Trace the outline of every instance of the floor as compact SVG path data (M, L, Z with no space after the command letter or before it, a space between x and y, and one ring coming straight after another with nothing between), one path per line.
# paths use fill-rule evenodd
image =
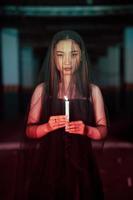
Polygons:
M97 162L100 172L104 190L105 196L105 200L119 200L117 199L126 200L133 200L133 141L131 125L131 119L119 118L114 120L111 124L111 129L112 131L104 142L104 144L100 142L93 142L94 153L96 157ZM16 198L18 181L21 174L20 168L17 166L20 166L20 162L19 158L20 152L20 143L22 136L24 125L23 120L19 120L15 119L17 120L2 121L0 125L0 186L0 200L20 200Z

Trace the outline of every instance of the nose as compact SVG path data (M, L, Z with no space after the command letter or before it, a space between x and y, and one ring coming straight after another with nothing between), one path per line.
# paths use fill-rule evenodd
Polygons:
M64 64L67 65L71 64L71 59L70 55L65 55L64 58Z

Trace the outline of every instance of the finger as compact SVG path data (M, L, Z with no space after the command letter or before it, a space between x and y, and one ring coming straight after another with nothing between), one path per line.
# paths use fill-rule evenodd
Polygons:
M59 126L62 125L60 126L64 125L65 126L66 125L66 121L62 120L56 120L53 124L58 126L59 124Z
M83 123L83 121L79 120L75 121L71 121L70 123Z
M63 125L59 125L58 128L62 128L65 127L65 124L61 124Z
M68 126L67 129L71 131L76 131L80 130L80 127L78 126L72 125L74 126Z
M76 126L74 125L72 126L68 126L67 129L71 131L76 131L74 132L78 131L83 132L84 130L84 126L78 126L80 125Z
M66 123L67 122L66 117L55 117L55 116L51 118L50 121L52 123Z
M66 123L64 122L61 122L57 123L57 126L66 126Z
M53 118L51 121L54 123L59 123L61 122L64 123L62 122L66 123L67 122L65 118Z
M67 126L66 125L66 123L64 122L58 122L60 123L56 123L52 126L55 128L59 128Z
M50 118L49 123L54 124L62 123L66 123L66 120L62 119L53 119L55 118L51 119Z
M76 130L70 130L67 132L74 134L81 134L81 132Z
M68 132L71 133L75 134L79 134L83 135L84 133L82 129L69 129Z
M81 126L78 124L72 124L70 125L69 123L68 128L71 129L79 129Z
M68 123L70 124L68 125L82 125L84 123L81 121L73 121Z
M58 115L56 116L52 116L51 115L50 120L60 119L64 119L65 121L66 117L65 115Z
M52 116L53 119L66 119L66 116L64 115L59 115L55 116Z

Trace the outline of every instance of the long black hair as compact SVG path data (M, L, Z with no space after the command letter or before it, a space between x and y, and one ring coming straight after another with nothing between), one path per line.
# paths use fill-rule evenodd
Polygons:
M45 84L45 88L47 96L51 96L56 98L58 93L60 77L59 71L57 69L54 58L54 50L56 45L59 41L64 40L70 39L79 45L81 52L81 59L78 68L74 74L71 79L72 81L70 82L71 86L70 85L71 90L73 88L72 85L73 80L74 80L76 87L77 90L80 95L80 96L88 98L90 95L90 89L89 84L90 82L89 77L89 73L90 63L89 61L87 52L84 41L83 40L79 34L77 32L69 30L64 30L66 31L61 31L55 34L49 47L40 72L38 83L44 82ZM71 91L71 95L72 93L74 91Z

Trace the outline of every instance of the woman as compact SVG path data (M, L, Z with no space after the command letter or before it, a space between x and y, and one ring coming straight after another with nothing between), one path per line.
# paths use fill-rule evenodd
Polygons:
M88 74L89 70L89 65L87 53L84 43L80 36L75 31L61 31L55 35L49 48L40 76L40 82L35 89L32 96L28 118L26 131L26 135L30 138L37 139L38 143L32 166L31 173L29 199L44 200L96 200L103 199L103 195L100 180L93 156L91 144L91 139L98 140L105 138L107 131L107 127L103 100L101 92L98 86L90 83ZM69 101L69 118L65 114L65 97L66 95Z

